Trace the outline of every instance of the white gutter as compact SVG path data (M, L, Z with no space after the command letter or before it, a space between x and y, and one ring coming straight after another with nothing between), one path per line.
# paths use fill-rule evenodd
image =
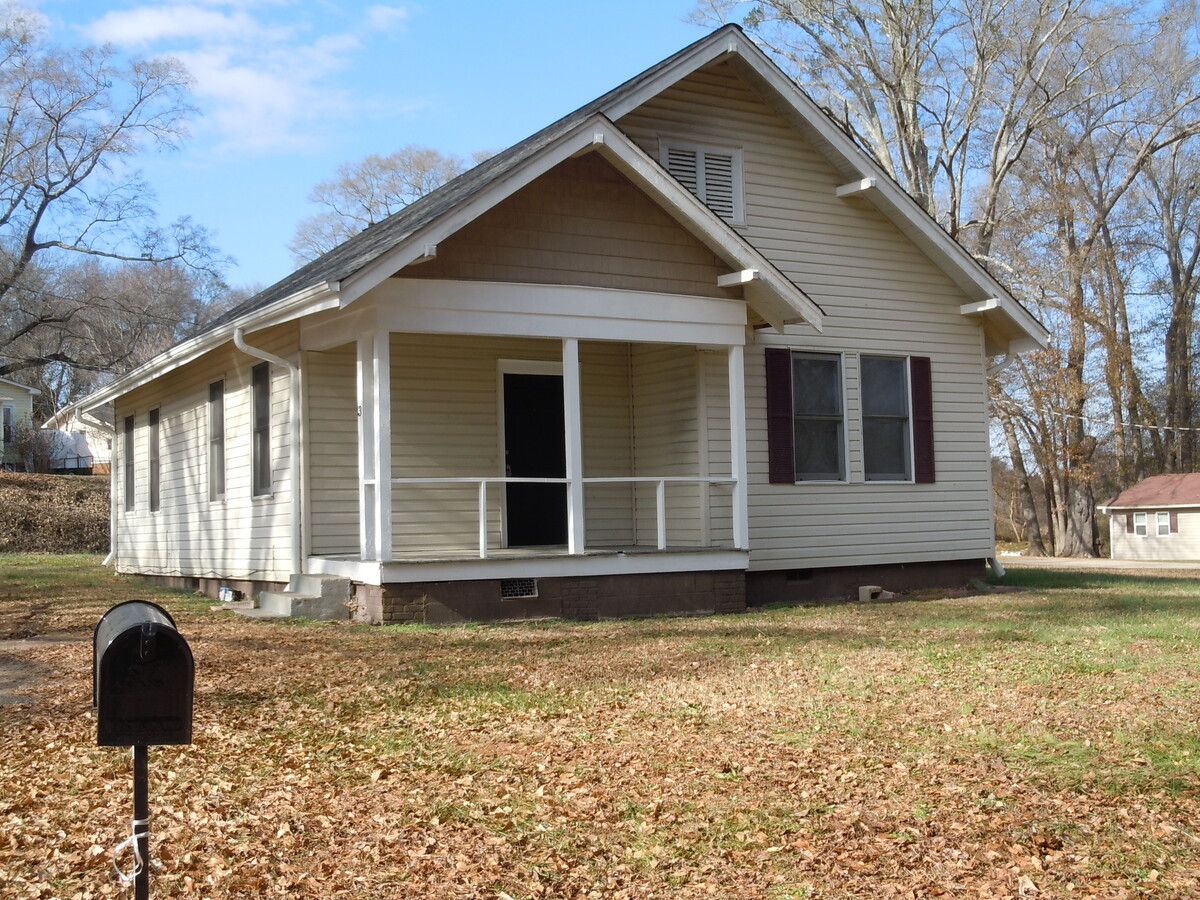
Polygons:
M301 453L302 449L300 394L300 367L288 360L258 348L252 347L245 342L243 327L236 327L233 334L233 343L240 350L248 355L276 365L285 367L289 373L290 454L291 482L291 574L296 575L304 574L303 563L302 530L303 482Z

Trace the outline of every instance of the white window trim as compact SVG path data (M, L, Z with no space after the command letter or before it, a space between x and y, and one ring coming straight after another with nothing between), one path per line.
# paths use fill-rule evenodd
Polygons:
M16 416L16 410L15 403L9 402L4 402L0 407L0 439L5 447L15 444ZM11 436L13 440L4 439L6 436L2 433L6 425L12 430Z
M248 387L250 420L249 425L251 474L251 502L267 502L273 499L276 486L273 457L275 446L274 430L275 426L273 405L275 389L274 385L275 375L274 367L266 360L251 367ZM267 439L266 459L268 483L264 491L261 486L255 484L257 459L256 454L256 399L254 373L260 366L264 366L267 373L266 381L267 421L266 431Z
M796 485L843 485L851 483L850 454L850 433L849 398L847 380L847 353L843 351L791 347L790 351L793 359L796 354L803 354L838 357L842 420L841 463L843 477L839 479L796 479ZM793 374L793 423L795 418L794 376Z
M1144 512L1136 512L1134 515L1134 537L1145 537L1149 536L1148 519L1148 514Z
M680 139L669 136L659 136L659 162L669 174L668 156L669 150L674 149L695 152L699 157L708 153L727 155L731 156L732 174L733 214L731 218L725 221L732 225L745 225L745 200L743 150L739 148L710 144L699 143L692 140ZM705 198L699 197L702 203Z
M915 454L913 430L911 355L892 354L860 351L858 355L859 363L858 377L859 405L859 434L863 449L863 481L868 484L915 484ZM863 380L863 361L865 357L899 359L903 359L904 367L907 434L907 477L898 479L870 478L866 470L865 431L865 411Z
M208 386L209 393L206 405L206 452L207 494L209 503L223 503L226 499L228 470L227 459L228 431L227 399L227 378L223 376L210 382ZM221 384L221 419L220 450L222 462L221 483L221 491L215 491L215 474L212 467L214 442L213 440L214 410L212 402L212 388L217 384Z
M1170 536L1171 532L1170 525L1170 513L1165 511L1158 511L1156 514L1156 537ZM1163 530L1165 524L1166 530Z

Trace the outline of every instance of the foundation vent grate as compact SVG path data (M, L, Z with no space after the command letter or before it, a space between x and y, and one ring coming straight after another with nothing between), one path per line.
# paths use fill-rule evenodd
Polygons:
M505 579L500 582L501 599L537 598L538 594L537 580L532 578L519 578L515 579Z

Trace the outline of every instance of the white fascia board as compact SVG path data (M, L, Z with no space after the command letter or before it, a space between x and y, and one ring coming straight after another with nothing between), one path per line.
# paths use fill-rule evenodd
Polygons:
M66 407L63 411L78 409L83 412L93 409L184 366L204 354L232 340L235 331L240 328L258 330L338 306L337 283L329 282L307 288L262 309L249 312L211 332L207 332L178 344L99 390Z
M436 220L404 238L396 246L342 282L340 294L342 307L350 304L420 257L425 246L439 243L563 161L586 151L597 152L624 173L694 236L738 270L758 269L761 285L768 289L760 293L755 309L776 328L803 321L821 332L824 312L753 247L682 186L603 115L596 114Z
M1165 510L1177 510L1200 509L1200 504L1191 503L1183 504L1164 504L1142 505L1100 505L1096 507L1098 511L1105 514L1109 514L1114 511L1131 512L1145 511L1145 512Z

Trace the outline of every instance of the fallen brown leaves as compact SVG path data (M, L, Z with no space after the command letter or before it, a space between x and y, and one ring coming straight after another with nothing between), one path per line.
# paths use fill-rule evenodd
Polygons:
M752 613L741 617L439 629L376 629L257 622L212 612L189 598L163 597L195 651L198 669L194 745L150 750L154 895L190 898L274 897L619 898L1183 898L1200 896L1199 681L1195 666L1200 604L1182 593L1170 608L1113 619L1102 591ZM0 706L0 896L13 897L120 897L110 850L126 836L132 792L128 751L95 747L90 694L90 628L103 604L148 592L111 578L36 621L77 638L53 643L30 638L0 646L0 660L17 659L37 671L23 701ZM24 580L0 599L0 622L35 600Z

